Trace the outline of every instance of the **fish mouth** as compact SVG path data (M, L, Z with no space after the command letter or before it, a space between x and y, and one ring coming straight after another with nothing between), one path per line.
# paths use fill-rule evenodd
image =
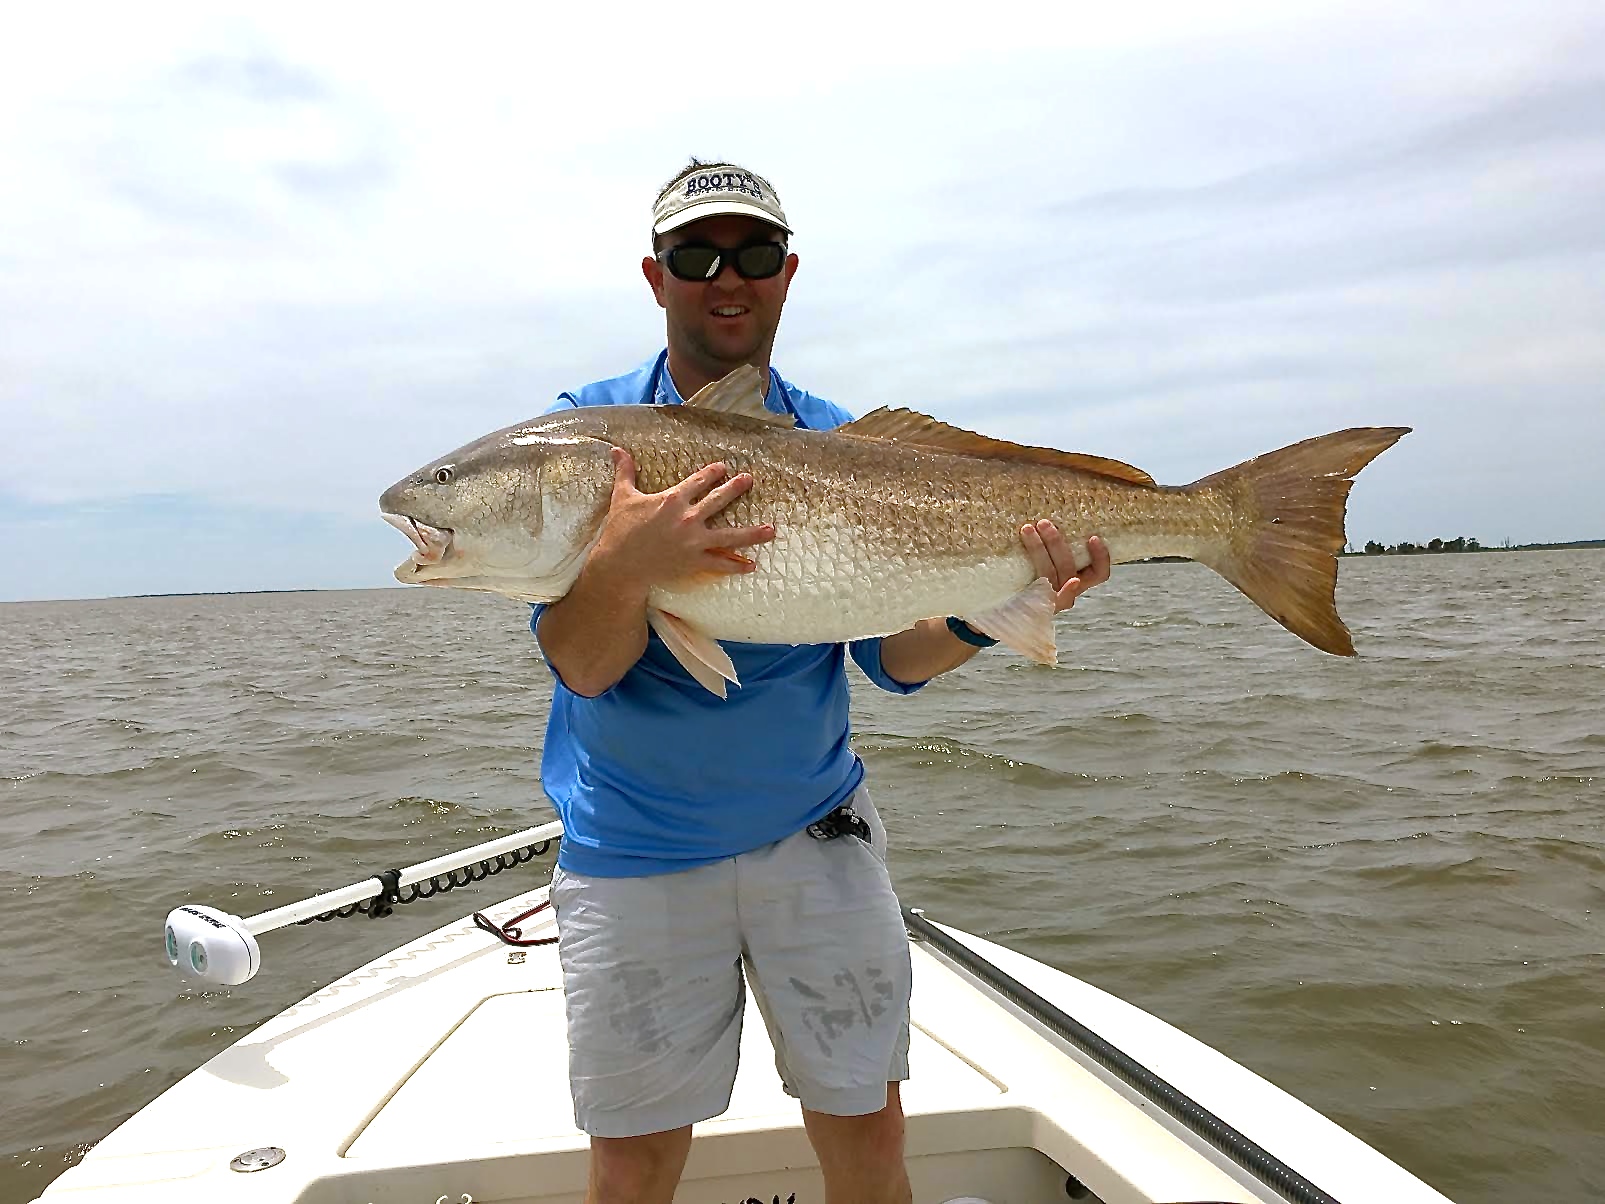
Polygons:
M382 513L381 517L408 537L415 547L410 563L420 566L438 564L449 551L454 533L451 529L434 528L407 516L390 513Z

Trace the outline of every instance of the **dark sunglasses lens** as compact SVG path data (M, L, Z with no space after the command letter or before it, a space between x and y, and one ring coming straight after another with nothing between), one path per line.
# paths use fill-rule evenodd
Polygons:
M717 266L721 253L716 247L688 245L675 247L668 252L667 261L671 273L681 280L697 281L710 279Z
M751 279L766 279L778 274L784 263L786 251L781 244L770 242L742 246L735 253L734 260L737 271L741 276Z

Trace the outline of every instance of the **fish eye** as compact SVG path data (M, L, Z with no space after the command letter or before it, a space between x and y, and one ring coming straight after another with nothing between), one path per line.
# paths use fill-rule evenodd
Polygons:
M450 483L454 476L454 468L450 464L439 468L434 472L433 476L436 483L443 485Z

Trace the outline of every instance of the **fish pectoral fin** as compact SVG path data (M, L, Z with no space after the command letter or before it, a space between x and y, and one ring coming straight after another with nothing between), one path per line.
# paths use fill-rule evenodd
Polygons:
M743 416L779 426L790 427L795 426L796 420L793 415L773 413L765 408L762 387L763 375L754 365L746 364L733 370L723 378L705 386L684 403L688 407Z
M833 430L835 435L849 435L922 447L935 451L987 459L1029 463L1093 474L1144 487L1157 487L1152 477L1144 471L1126 463L1104 457L1020 444L989 437L948 424L918 411L882 407Z
M751 558L729 548L714 547L707 550L709 555L739 566L744 570L753 568L756 562ZM723 574L715 574L719 576Z
M1055 594L1047 578L1039 578L998 606L973 617L963 616L965 622L1034 661L1046 665L1056 665L1057 653L1054 630Z
M740 686L733 662L717 642L676 615L649 607L647 613L648 623L676 659L696 681L721 698L727 697L725 682Z

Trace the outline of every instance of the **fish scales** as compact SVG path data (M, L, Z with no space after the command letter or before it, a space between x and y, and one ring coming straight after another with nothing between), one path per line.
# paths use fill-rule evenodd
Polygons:
M1191 554L1220 535L1210 528L1210 507L1181 498L1178 491L1138 487L1090 474L934 452L915 447L733 422L679 406L626 414L579 410L560 425L565 433L605 437L629 449L638 462L637 487L650 492L667 489L707 463L724 462L732 473L752 472L754 486L712 521L729 527L773 523L776 539L746 553L757 563L754 572L698 583L690 589L655 589L650 601L719 639L800 643L831 642L902 630L920 618L949 613L980 613L1029 583L1036 574L1017 533L1023 521L1051 518L1084 555L1086 537L1100 533L1115 560Z

